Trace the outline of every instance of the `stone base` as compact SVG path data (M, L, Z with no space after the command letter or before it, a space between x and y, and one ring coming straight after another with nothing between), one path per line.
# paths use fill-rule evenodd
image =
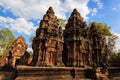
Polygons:
M91 75L91 70L92 72L91 68L81 68L67 67L36 67L32 66L34 67L30 66L17 66L17 76L15 80L90 80L92 79L88 76L86 76L89 72Z
M43 67L27 66L18 66L14 69L7 68L3 69L1 67L0 72L0 80L97 80L96 78L100 79L100 80L119 80L120 78L120 67L112 67L108 68L108 73L106 74L105 72L104 74L100 72L100 69L102 68L97 68L95 73L92 68L88 67L80 67L82 68L74 67ZM108 75L109 75L109 79L108 79Z
M15 80L16 76L16 72L17 73L15 69L11 69L7 68L5 69L0 69L0 80Z
M108 69L109 75L109 79L112 80L120 80L120 67L109 67Z
M96 69L96 79L101 80L109 80L108 75L108 70L107 70L104 72L103 72L101 67L100 67Z

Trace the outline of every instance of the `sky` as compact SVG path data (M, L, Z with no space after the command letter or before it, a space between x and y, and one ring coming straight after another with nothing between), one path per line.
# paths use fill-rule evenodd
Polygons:
M80 13L82 17L83 17L87 24L94 21L104 23L111 27L111 32L119 36L120 36L120 0L0 0L0 29L7 28L8 28L12 31L16 38L19 36L23 36L25 39L28 45L30 45L30 37L33 35L35 35L35 31L36 29L39 25L40 20L42 19L44 14L45 14L47 10L50 6L54 8L53 9L57 18L68 19L70 15L74 8L76 8ZM116 46L119 50L120 48L120 40L119 38L116 42Z

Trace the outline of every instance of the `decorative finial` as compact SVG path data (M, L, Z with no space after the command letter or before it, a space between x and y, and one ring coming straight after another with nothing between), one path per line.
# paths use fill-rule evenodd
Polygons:
M47 10L47 14L48 13L54 14L53 8L52 7L48 7L50 8Z

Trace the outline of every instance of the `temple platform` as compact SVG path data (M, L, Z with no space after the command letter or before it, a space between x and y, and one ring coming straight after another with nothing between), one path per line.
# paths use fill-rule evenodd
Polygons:
M83 68L69 67L39 67L25 66L17 66L17 76L16 80L91 80L91 77L86 75L90 73L87 72L92 72L92 69L90 68Z
M82 68L74 67L40 67L28 66L24 66L20 65L18 66L14 69L0 69L0 80L95 80L95 73L91 67L80 67ZM98 72L96 72L99 76L100 74L101 80L120 80L120 67L111 67L109 68L108 69L109 79L103 74L99 73L99 70L100 68L97 69ZM104 79L101 78L104 77Z
M109 67L108 69L109 75L109 79L112 80L120 80L120 67Z

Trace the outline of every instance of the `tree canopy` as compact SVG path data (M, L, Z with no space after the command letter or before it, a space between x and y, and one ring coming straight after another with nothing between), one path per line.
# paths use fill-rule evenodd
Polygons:
M94 23L95 26L94 26L99 32L100 33L105 36L110 36L111 34L110 28L111 29L107 24L101 23L93 22L93 23L90 23L88 27L89 29L92 25Z
M13 34L8 28L3 28L5 29L1 29L0 32L0 55L4 55L4 54L8 49L9 51L9 45L15 38Z
M109 59L112 60L114 59L115 61L116 57L118 61L118 57L120 59L119 57L120 57L120 56L119 56L120 50L119 53L116 53L115 50L115 44L116 40L118 37L112 33L111 34L110 28L107 24L101 23L93 22L88 25L88 29L92 27L93 27L92 23L93 25L94 23L94 27L95 27L102 36L106 38L107 50Z
M10 42L14 40L15 38L13 34L8 28L3 28L5 29L0 30L0 41L6 41Z
M120 61L120 48L115 54L111 54L110 59L111 57L111 61Z

